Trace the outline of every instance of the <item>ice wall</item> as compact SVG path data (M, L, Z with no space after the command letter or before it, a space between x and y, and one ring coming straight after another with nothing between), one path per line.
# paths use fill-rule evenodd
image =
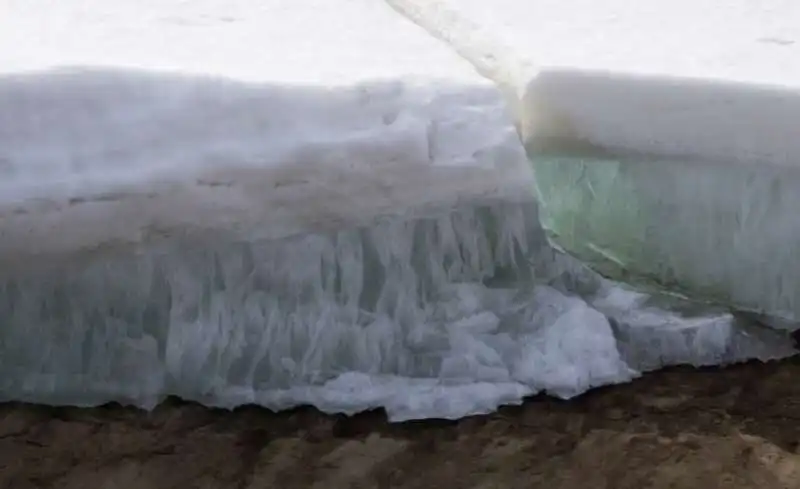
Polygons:
M770 324L794 329L800 313L800 277L792 267L800 248L800 229L794 216L798 201L800 143L794 133L800 119L800 64L793 26L800 20L800 6L785 2L727 2L723 8L713 0L654 3L617 1L599 3L586 0L527 2L504 0L498 2L389 0L392 5L450 45L503 88L514 106L528 154L535 166L542 221L553 241L609 276L764 315Z
M755 358L765 360L793 354L786 337L724 312L698 308L671 299L666 302L608 283L547 246L532 203L476 201L424 217L383 219L368 226L327 233L311 232L279 240L177 239L27 265L0 273L0 399L86 406L114 400L150 409L168 394L226 408L252 402L278 410L309 403L325 411L350 413L383 406L394 421L432 417L454 418L488 412L542 391L567 399L596 386L628 381L646 371L673 364L718 365Z
M537 216L533 175L503 92L442 44L379 1L347 0L301 2L92 0L85 2L54 2L42 10L16 0L3 5L11 21L0 30L0 46L26 46L24 51L0 49L0 363L0 399L86 406L114 400L149 408L169 394L227 407L253 402L279 410L307 402L332 413L385 407L393 420L483 413L541 391L569 399L595 386L628 381L644 371L677 363L703 365L791 355L787 337L721 310L697 308L671 298L644 295L611 283L549 246Z

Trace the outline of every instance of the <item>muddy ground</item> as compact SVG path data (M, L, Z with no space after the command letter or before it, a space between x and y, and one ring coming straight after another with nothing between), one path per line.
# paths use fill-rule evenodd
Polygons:
M151 413L113 406L94 409L52 408L16 404L0 405L0 488L116 489L399 488L689 489L800 488L800 360L770 364L748 364L721 370L678 368L649 375L631 384L604 388L568 402L536 397L521 406L505 408L494 414L454 422L434 421L388 424L382 412L371 412L352 417L322 415L311 407L278 414L250 406L230 413L172 400Z

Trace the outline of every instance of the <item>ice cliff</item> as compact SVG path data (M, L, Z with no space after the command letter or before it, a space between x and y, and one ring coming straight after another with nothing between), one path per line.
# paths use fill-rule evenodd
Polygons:
M225 407L253 402L279 410L307 402L332 413L385 407L393 420L483 413L542 391L568 399L597 385L628 381L647 370L680 363L706 365L791 354L786 337L720 308L699 307L667 295L641 293L605 280L569 256L551 248L539 220L534 188L538 186L548 230L562 246L599 266L582 248L591 249L608 219L617 219L638 232L653 216L618 214L618 203L585 205L573 235L563 239L564 209L557 200L582 202L585 186L573 185L557 167L570 152L538 163L538 144L515 100L514 82L493 84L451 49L382 2L363 0L264 2L92 0L80 3L53 2L44 10L23 1L6 2L0 45L25 48L0 50L0 361L0 399L89 406L113 400L150 408L167 394ZM602 98L583 88L563 101L579 109ZM625 226L608 228L615 242L628 243ZM537 162L535 179L519 131ZM571 77L546 100L558 100ZM653 190L646 198L665 198Z

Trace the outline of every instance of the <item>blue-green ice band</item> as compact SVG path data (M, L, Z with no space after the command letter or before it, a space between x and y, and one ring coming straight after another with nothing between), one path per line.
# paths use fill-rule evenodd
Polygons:
M800 318L800 173L797 168L763 164L733 165L686 160L639 157L588 157L530 152L534 164L542 224L555 244L580 258L605 275L640 285L657 287L684 294L694 299L724 303L731 307L794 322Z

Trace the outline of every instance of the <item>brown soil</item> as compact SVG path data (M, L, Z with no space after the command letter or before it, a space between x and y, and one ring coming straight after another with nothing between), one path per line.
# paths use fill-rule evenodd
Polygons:
M381 411L350 417L324 415L310 408L277 414L251 406L230 413L172 400L151 413L113 406L94 409L52 408L15 404L0 405L0 488L117 489L179 489L412 488L683 489L800 488L800 360L769 364L749 364L721 370L674 369L649 375L631 384L601 389L569 402L534 397L523 406L504 408L497 413L453 422L435 421L389 424Z

